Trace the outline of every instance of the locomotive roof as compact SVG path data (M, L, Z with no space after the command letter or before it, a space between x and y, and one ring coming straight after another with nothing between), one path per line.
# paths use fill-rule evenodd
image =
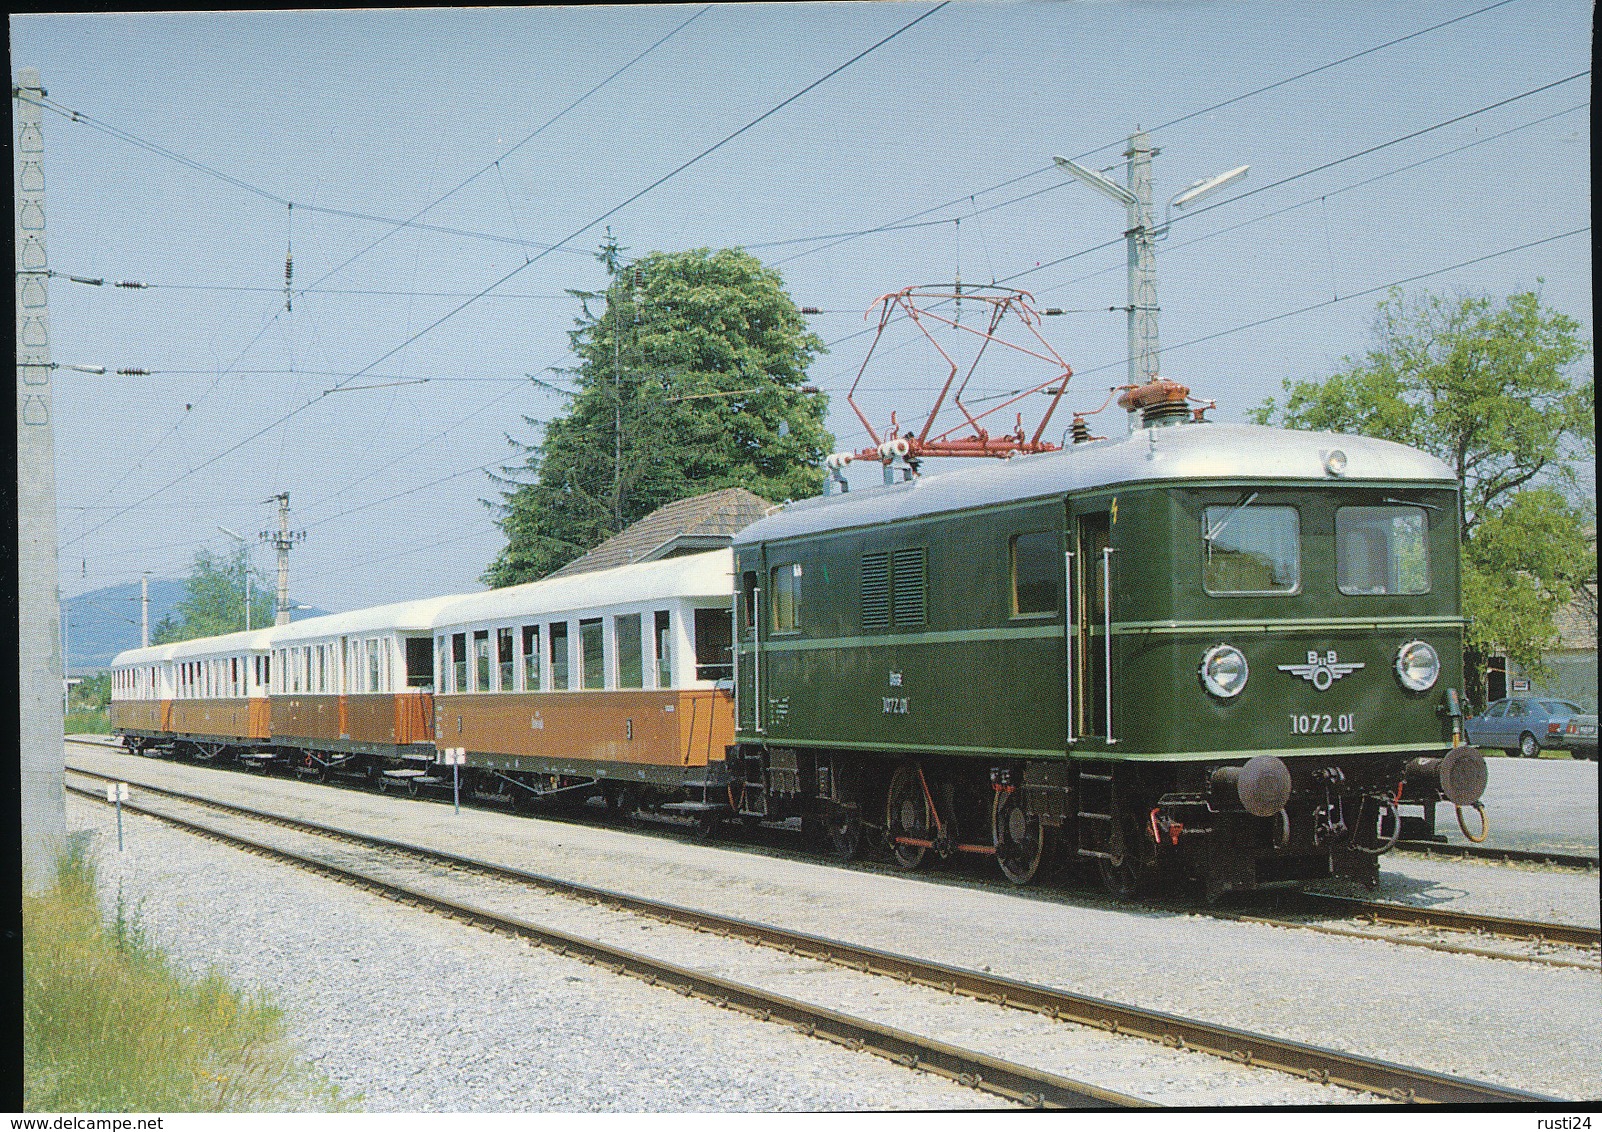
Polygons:
M1212 422L1140 429L1126 438L1083 443L1060 450L920 477L910 482L796 501L748 527L734 538L736 546L822 531L882 524L895 520L1053 496L1119 484L1198 480L1289 480L1322 482L1409 481L1454 487L1457 481L1447 465L1431 455L1394 442L1367 437ZM1337 481L1324 470L1324 456L1335 448L1348 456L1347 472Z
M731 589L732 551L721 549L701 553L633 564L531 582L456 598L439 610L431 623L436 627L466 624L505 617L570 611L668 599L719 596L726 600Z

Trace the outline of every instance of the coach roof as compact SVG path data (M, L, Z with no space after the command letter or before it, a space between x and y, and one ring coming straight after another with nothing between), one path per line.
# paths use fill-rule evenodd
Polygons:
M878 525L899 520L1038 498L1047 498L1100 487L1166 481L1215 480L1285 480L1333 482L1324 466L1325 454L1338 449L1348 456L1342 481L1418 482L1451 487L1457 483L1449 467L1436 457L1394 442L1359 436L1293 431L1253 425L1206 423L1141 429L1126 438L1083 443L1061 450L921 477L910 482L793 502L736 535L736 546L824 531Z
M432 623L437 627L472 624L505 618L557 614L678 598L722 597L726 602L732 588L732 553L723 549L541 580L458 598L439 610Z

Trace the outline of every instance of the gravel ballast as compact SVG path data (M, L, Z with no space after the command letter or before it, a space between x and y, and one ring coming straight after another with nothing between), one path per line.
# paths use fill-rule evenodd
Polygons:
M562 957L185 834L146 817L124 815L126 853L116 853L115 817L106 806L68 798L69 827L95 831L104 899L113 903L120 892L153 942L185 969L198 973L216 965L240 988L264 988L285 1011L301 1050L340 1090L370 1112L511 1112L848 1111L1006 1108L1005 1101L862 1054L856 1054Z

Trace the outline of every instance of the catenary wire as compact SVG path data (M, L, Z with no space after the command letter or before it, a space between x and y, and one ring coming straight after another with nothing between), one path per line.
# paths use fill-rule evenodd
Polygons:
M351 380L368 372L523 271L553 250L562 247L713 153L862 59L948 6L951 0L942 0L935 5L713 144L567 236L503 275L488 286L356 372ZM63 546L73 545L197 472L213 464L302 413L327 395L326 390L321 396L304 403L236 443L208 458L170 482L144 496L85 531Z

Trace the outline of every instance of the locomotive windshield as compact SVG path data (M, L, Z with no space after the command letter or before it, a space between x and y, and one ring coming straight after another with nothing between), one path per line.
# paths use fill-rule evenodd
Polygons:
M1430 591L1430 573L1427 546L1428 525L1424 510L1415 506L1349 506L1336 509L1337 581L1341 593L1349 595L1399 594L1416 596Z
M1284 506L1249 506L1256 495L1235 506L1207 506L1203 512L1203 538L1205 549L1204 586L1208 594L1289 594L1298 591L1300 580L1300 554L1299 521L1295 508Z

